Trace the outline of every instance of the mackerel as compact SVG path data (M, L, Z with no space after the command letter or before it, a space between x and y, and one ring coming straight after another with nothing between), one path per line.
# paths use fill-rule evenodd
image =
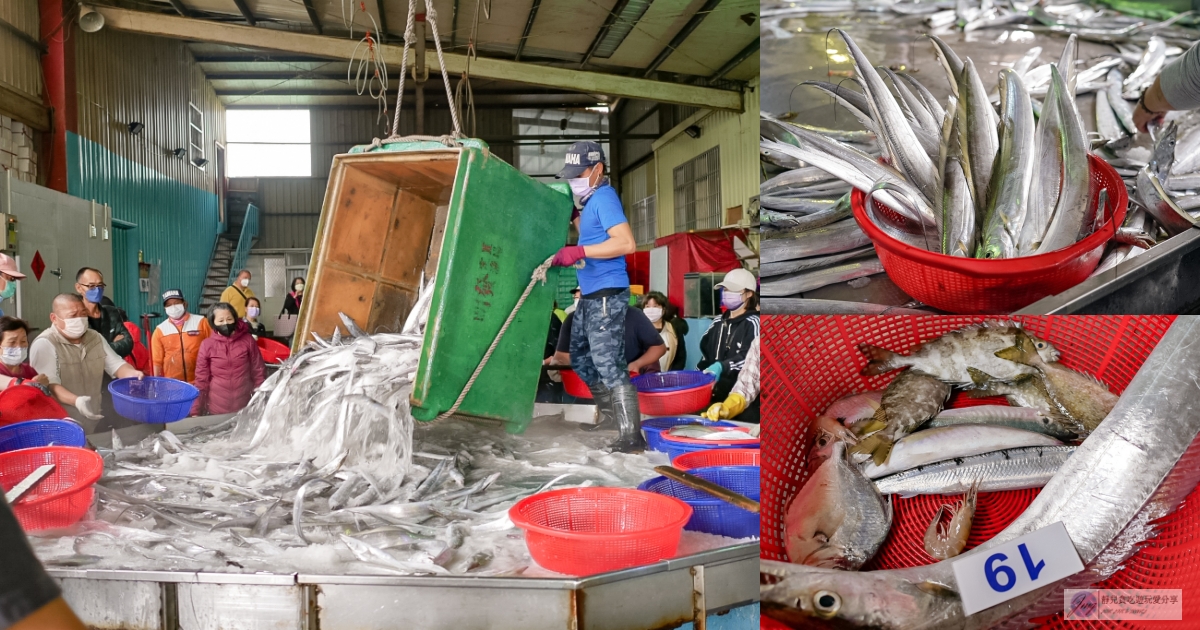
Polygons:
M992 181L989 187L978 257L992 259L1014 257L1017 253L1017 242L1028 210L1029 192L1033 169L1034 123L1030 98L1019 77L1009 69L1000 70L1001 90L1001 115L1000 148Z

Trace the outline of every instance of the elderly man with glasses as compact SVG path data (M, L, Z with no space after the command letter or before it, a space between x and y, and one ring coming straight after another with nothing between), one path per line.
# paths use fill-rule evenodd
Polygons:
M101 272L93 268L84 267L77 272L75 290L82 298L87 312L89 328L98 332L116 353L122 358L128 357L134 349L134 341L125 326L126 318L119 309L104 297L105 283Z

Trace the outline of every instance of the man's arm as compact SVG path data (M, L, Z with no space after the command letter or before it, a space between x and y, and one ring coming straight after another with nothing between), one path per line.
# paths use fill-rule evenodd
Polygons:
M637 248L636 241L628 222L618 224L607 230L610 239L598 244L584 246L585 257L597 259L611 259L634 253Z
M105 370L112 378L141 378L144 374L126 362L106 342L103 346L105 355Z
M640 372L642 368L657 363L666 353L666 345L661 343L658 345L652 346L641 356L628 366L630 371Z

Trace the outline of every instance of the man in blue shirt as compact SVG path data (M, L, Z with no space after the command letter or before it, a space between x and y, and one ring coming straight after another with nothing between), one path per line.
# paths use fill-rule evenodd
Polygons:
M564 167L556 177L567 180L582 209L574 220L580 233L578 244L565 246L554 256L554 266L575 266L582 295L573 317L570 345L571 367L589 387L603 423L615 424L620 436L611 446L614 451L631 453L644 451L645 443L641 433L637 392L630 381L624 349L626 312L630 299L630 288L624 257L636 251L636 242L615 189L608 182L604 155L599 143L585 141L572 144L567 150Z

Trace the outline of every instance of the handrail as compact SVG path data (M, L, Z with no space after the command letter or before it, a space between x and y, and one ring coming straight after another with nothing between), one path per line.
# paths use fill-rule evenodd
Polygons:
M254 204L248 204L242 225L240 235L230 271L229 284L233 286L238 272L244 268L247 262L253 240L258 237L258 224L259 210Z

